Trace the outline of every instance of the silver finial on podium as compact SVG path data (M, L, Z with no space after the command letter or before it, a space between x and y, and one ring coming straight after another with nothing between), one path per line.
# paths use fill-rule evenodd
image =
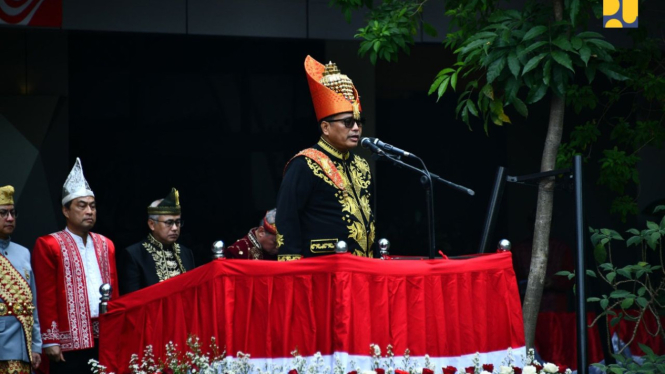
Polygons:
M107 311L107 307L109 299L110 300L112 292L112 287L109 283L105 283L100 286L99 291L101 295L100 301L99 312L101 314L105 314Z
M348 246L346 242L341 240L337 242L335 248L335 253L346 253L348 250Z
M510 251L512 246L512 245L510 241L506 239L501 239L498 244L497 252L503 252Z
M216 241L212 244L213 259L217 259L224 258L224 253L225 245L223 241L220 240Z
M381 258L384 259L389 255L390 242L389 240L385 238L381 238L378 242L378 244L380 251Z

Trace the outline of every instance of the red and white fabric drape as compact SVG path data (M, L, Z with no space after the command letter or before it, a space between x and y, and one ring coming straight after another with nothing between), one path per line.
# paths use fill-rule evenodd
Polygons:
M123 373L133 353L141 354L146 345L152 345L156 358L163 357L165 344L171 341L184 348L188 334L198 335L204 347L213 335L232 357L239 351L250 354L258 362L286 362L296 347L305 358L319 352L329 359L336 353L355 360L360 366L368 358L369 344L376 343L384 350L391 343L398 357L408 347L414 359L428 354L436 365L470 366L473 355L480 351L483 363L499 365L510 346L516 357L524 353L524 338L521 307L510 252L459 260L385 261L357 257L347 254L327 256L288 262L218 260L156 285L127 295L109 303L109 312L101 317L100 361L114 371Z

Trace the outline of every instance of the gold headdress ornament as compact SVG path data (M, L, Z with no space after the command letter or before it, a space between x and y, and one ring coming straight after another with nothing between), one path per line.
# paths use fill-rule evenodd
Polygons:
M317 120L321 120L334 114L346 112L353 112L354 119L360 119L361 106L358 93L349 77L341 73L338 67L334 63L330 62L324 65L315 60L311 56L307 56L305 63L305 69L307 74L308 82L316 114Z
M77 198L82 197L90 196L94 197L95 196L84 176L80 159L77 156L75 164L69 174L63 187L62 196L62 203L63 207L67 203Z
M1 187L0 188L0 205L14 205L14 203L13 196L15 191L13 186L9 185Z
M146 209L149 215L181 215L181 208L179 200L179 192L173 187L168 196L161 201L158 205L154 207L150 206Z

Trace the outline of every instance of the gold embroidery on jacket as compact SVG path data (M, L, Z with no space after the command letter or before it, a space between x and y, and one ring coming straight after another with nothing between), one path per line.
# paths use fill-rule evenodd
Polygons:
M160 282L175 276L186 272L181 260L180 253L180 246L174 242L171 249L166 248L150 234L148 236L148 241L144 242L143 246L149 254L150 253L155 263L156 273Z
M342 154L322 139L317 144L337 158L330 158L344 181L344 190L337 190L334 194L341 206L342 219L346 224L349 233L348 237L358 243L362 250L354 250L354 255L365 257L374 257L370 250L374 240L375 234L374 224L372 220L369 188L371 184L371 175L369 165L365 159L348 153ZM308 167L312 170L314 175L320 178L329 185L335 188L338 188L330 179L316 162L305 156ZM310 250L315 253L322 248L313 248L310 244ZM343 161L351 157L351 161L345 166ZM369 231L365 224L366 219L369 224ZM281 238L278 234L278 243Z

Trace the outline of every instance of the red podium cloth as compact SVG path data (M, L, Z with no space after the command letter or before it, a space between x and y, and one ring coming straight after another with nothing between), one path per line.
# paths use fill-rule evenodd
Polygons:
M218 260L156 285L127 295L109 303L109 312L101 317L100 361L112 371L124 372L133 353L141 354L146 345L152 344L156 358L163 357L165 344L171 341L184 348L188 334L197 334L205 348L212 335L232 356L238 351L251 354L252 358L288 358L296 346L302 355L345 353L351 355L367 355L371 342L383 347L392 344L398 357L408 347L412 356L429 355L434 358L452 358L471 354L524 348L524 337L521 307L510 252L460 260L384 261L342 254L285 262Z

